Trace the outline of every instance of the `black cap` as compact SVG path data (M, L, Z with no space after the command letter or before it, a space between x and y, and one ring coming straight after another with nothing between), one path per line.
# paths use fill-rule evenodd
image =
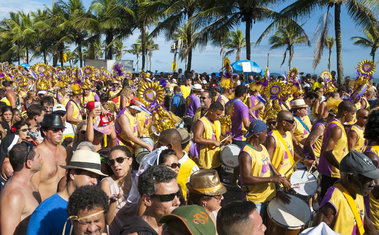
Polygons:
M342 160L340 163L340 172L358 174L360 174L369 178L374 179L379 179L379 171L373 163L372 160L362 153L355 151L350 151Z
M63 129L66 127L63 124L63 123L60 116L57 114L45 114L42 122L41 123L41 127L47 127L54 128Z

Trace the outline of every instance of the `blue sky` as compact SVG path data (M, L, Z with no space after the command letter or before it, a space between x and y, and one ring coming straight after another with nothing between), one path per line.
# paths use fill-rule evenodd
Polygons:
M351 37L356 36L364 36L362 29L354 23L347 14L346 8L342 9L342 21L343 61L345 75L354 76L356 66L362 59L371 59L370 53L370 49L354 46ZM199 72L209 72L218 71L221 66L220 48L209 43L206 47L196 48L193 53L192 68ZM267 58L267 54L270 53L270 71L283 73L288 70L287 60L281 68L280 66L285 48L271 50L266 37L258 47L252 47L252 60L256 62L263 68L266 66ZM319 65L314 72L312 65L313 60L314 40L310 46L300 45L295 46L295 52L292 64L301 71L312 73L319 73L327 69L327 60L328 54L325 50ZM10 11L31 11L46 6L51 7L53 0L0 0L0 19L8 16ZM155 39L155 43L159 44L160 51L154 51L152 59L152 70L165 71L170 71L171 63L173 59L173 55L170 51L170 43L162 34ZM311 41L320 16L325 13L325 9L319 9L313 12L311 17L301 19L298 23L305 23L304 28ZM254 43L270 22L258 22L252 26L251 35L251 41ZM133 34L124 40L124 44L128 49L138 38L140 33L137 29ZM280 4L270 7L278 11L294 0L290 0L285 4ZM332 69L336 70L336 56L334 47L332 55ZM135 56L127 53L123 55L123 59L136 60ZM331 25L329 35L334 37L334 24ZM88 7L93 0L83 0L84 5ZM245 25L241 24L235 28L245 31ZM241 54L241 59L246 59L245 48ZM235 61L235 53L228 57L232 62ZM42 58L35 58L32 63L42 62ZM184 68L184 61L178 63L178 68Z

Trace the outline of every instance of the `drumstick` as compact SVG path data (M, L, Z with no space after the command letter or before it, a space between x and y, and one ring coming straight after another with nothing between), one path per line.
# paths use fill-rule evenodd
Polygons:
M283 175L287 175L287 173L291 171L297 164L298 163L303 159L299 159L293 164L295 165L292 165L290 169L288 169L286 173Z
M313 164L307 172L307 177L308 177L313 167Z
M312 180L311 180L303 182L292 184L292 186L303 184L314 182L315 182L318 180L316 179Z
M229 135L223 139L220 143L222 143L231 137L231 135Z

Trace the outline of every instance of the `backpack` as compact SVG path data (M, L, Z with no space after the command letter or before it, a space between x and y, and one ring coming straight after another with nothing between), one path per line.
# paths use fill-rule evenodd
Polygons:
M176 110L176 114L177 116L182 117L187 113L187 103L185 98L181 95L179 95L180 99L180 102L178 108Z

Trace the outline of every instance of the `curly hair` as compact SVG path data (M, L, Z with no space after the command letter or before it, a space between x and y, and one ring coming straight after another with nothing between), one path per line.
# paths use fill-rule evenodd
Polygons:
M379 138L379 110L374 110L369 114L368 118L364 133L364 138L370 141L378 140Z
M104 209L104 214L108 213L109 208L108 201L108 197L103 190L96 186L91 185L88 185L77 188L69 198L67 209L69 216L76 215L78 215L79 211L82 210L91 210L95 208L96 207L100 207Z
M167 183L176 178L176 173L165 166L161 165L154 165L149 168L145 171L139 176L138 185L138 189L141 196L144 194L151 196L155 194L155 184L162 183Z

